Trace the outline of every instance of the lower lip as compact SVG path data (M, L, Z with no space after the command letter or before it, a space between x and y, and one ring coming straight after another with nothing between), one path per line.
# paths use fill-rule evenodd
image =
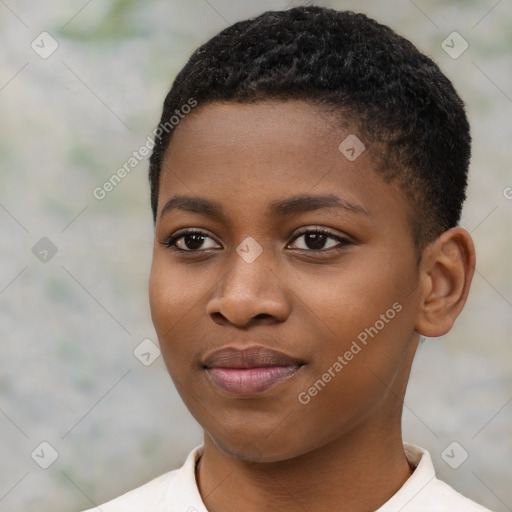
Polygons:
M286 380L295 374L300 367L296 365L288 366L263 367L242 369L226 368L208 368L207 372L213 382L224 390L232 394L239 395L249 395L262 392L279 382Z

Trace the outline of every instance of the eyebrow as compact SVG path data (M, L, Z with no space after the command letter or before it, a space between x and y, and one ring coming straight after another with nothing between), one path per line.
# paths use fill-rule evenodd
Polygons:
M269 212L271 216L284 217L325 208L340 208L350 212L364 215L370 217L371 215L367 209L344 198L332 194L324 195L302 195L298 195L285 199L273 201L269 207ZM226 217L224 209L220 203L200 197L181 195L176 195L166 202L160 214L161 217L173 210L177 209L213 217L220 220L225 221Z

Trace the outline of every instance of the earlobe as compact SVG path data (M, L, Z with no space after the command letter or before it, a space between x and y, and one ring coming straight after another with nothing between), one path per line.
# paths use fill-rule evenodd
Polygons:
M467 299L474 272L476 259L474 245L470 235L464 228L456 227L444 232L425 249L420 268L420 301L416 329L421 335L429 337L436 337L444 335L450 330L461 311Z

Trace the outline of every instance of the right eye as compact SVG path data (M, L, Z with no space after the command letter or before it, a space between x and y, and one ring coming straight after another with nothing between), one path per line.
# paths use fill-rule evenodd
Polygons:
M205 243L205 239L214 240L206 232L195 229L193 230L185 230L172 235L165 240L160 242L160 244L175 251L190 252L199 252L200 247ZM210 247L203 247L203 249L211 249L216 247L208 246Z

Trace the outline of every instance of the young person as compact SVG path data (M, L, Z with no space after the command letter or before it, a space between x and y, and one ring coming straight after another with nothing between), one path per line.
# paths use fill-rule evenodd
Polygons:
M221 512L262 510L379 512L486 511L437 478L428 452L401 439L401 410L411 367L420 336L437 337L448 332L465 304L476 263L471 235L458 225L466 189L471 139L462 100L435 63L394 31L362 14L311 6L271 12L234 24L197 49L176 78L166 98L150 162L151 204L156 227L149 291L152 316L166 366L185 404L204 430L204 444L192 450L183 466L95 509L105 512Z

